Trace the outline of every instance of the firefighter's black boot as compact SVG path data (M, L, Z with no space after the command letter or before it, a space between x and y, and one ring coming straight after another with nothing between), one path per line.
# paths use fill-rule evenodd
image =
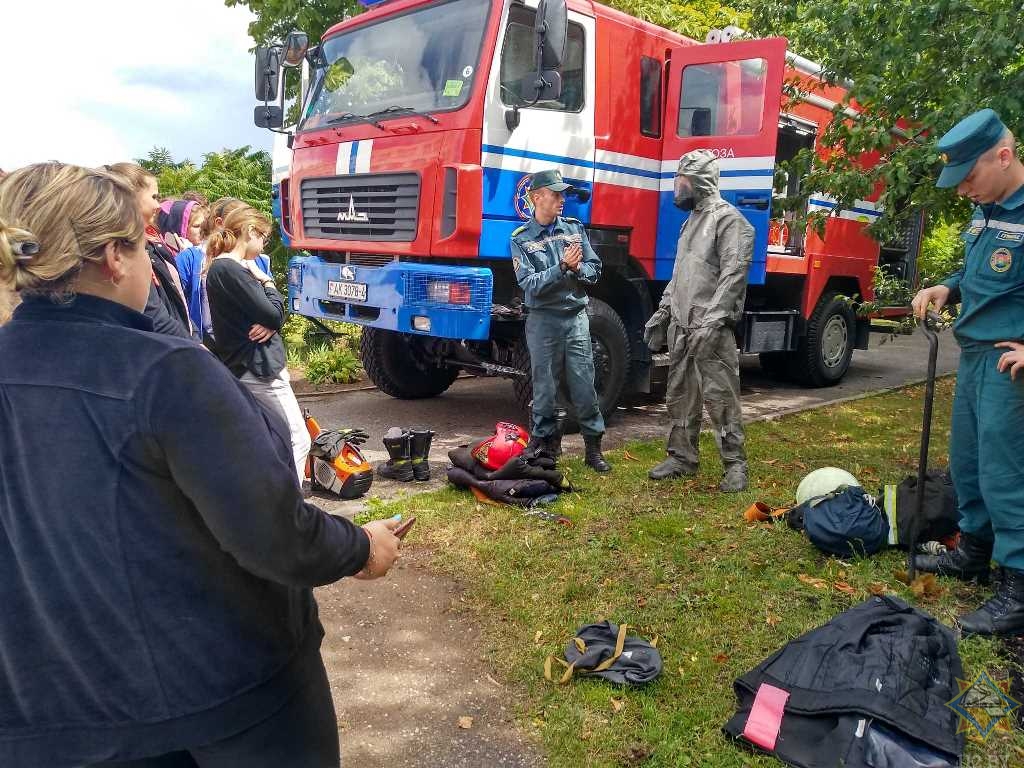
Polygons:
M389 454L390 458L386 463L377 467L377 475L382 478L391 479L408 483L414 479L414 474L411 456L411 433L393 426L384 436L383 443Z
M585 452L585 464L597 472L604 473L611 471L612 467L603 456L601 447L602 435L586 436L584 436Z
M1024 571L1004 567L999 569L995 581L995 594L977 610L958 619L958 624L965 636L973 634L979 635L1014 636L1024 635Z
M937 555L927 555L919 554L914 556L914 563L917 570L955 578L967 582L976 581L980 584L988 584L990 576L990 562L993 550L993 542L965 532L960 534L957 548Z
M411 436L411 459L413 475L416 481L430 481L429 455L432 439L435 433L429 429L411 428L410 432Z

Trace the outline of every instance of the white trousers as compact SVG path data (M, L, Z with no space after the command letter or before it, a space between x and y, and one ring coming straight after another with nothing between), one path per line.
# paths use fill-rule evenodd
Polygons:
M311 444L311 440L303 418L299 404L290 386L290 377L286 367L274 379L261 379L248 372L241 377L240 381L264 407L277 414L285 421L289 429L296 471L301 486L304 479L306 461Z

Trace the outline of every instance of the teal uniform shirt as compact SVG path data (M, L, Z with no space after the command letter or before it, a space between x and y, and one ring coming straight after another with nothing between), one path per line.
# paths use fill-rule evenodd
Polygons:
M573 218L557 217L550 225L544 226L533 219L513 232L511 239L511 253L517 281L524 292L526 306L532 310L547 310L565 313L575 313L585 308L589 301L583 286L599 281L603 265L590 244L583 223ZM560 262L565 251L574 241L582 244L583 256L577 272L561 270Z
M950 303L961 302L961 312L953 329L962 348L952 414L950 449L950 467L957 495L961 530L994 542L993 559L1000 565L1024 571L1024 384L1024 377L1012 380L1008 372L998 372L997 363L1004 350L993 346L998 341L1024 341L1024 186L1000 204L979 206L963 236L965 243L964 267L943 283L951 289Z
M978 346L989 348L997 341L1024 341L1024 187L1020 187L1005 202L976 207L970 224L962 235L965 245L965 255L963 267L942 283L951 289L950 304L961 301L961 311L954 328L957 339L965 350Z

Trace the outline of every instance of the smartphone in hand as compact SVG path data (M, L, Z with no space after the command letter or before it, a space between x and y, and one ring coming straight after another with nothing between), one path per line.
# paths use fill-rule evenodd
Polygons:
M393 534L402 540L413 526L417 518L413 516L404 521L398 528L393 530Z

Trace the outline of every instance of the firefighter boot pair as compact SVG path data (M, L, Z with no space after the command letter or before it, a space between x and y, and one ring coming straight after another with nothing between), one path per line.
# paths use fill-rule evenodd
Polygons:
M995 579L995 594L977 610L959 618L957 623L964 635L1024 636L1024 571L1005 567L997 568Z
M585 464L597 472L604 473L611 471L612 468L603 455L601 447L602 439L603 435L584 435L585 455Z
M433 436L436 432L426 429L414 427L410 429L411 439L411 457L414 480L422 482L429 481L430 477L429 454Z
M914 555L914 563L917 570L955 578L965 582L976 581L980 584L988 584L990 576L990 563L993 552L993 541L980 538L972 534L964 532L960 536L956 548L937 555Z
M382 439L390 459L377 470L378 476L403 482L427 481L431 478L428 457L434 431L417 428L407 429L391 427Z

